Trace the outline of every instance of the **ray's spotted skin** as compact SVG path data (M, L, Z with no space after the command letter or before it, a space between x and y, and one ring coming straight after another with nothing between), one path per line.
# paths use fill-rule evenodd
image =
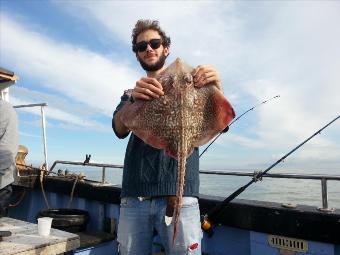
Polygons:
M193 149L206 143L225 128L235 116L233 108L218 88L221 85L212 83L202 87L194 86L194 82L192 74L194 69L178 58L156 78L162 84L164 95L153 100L138 100L134 103L130 103L122 110L121 119L125 126L146 143L158 149L164 149L168 155L178 160L178 175L176 201L174 209L174 227L173 242L176 238L177 228L183 194L185 174L186 159L192 153Z

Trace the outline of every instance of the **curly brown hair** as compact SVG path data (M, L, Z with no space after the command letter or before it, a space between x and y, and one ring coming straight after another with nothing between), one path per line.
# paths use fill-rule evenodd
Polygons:
M159 23L157 20L139 19L141 20L138 20L132 32L132 48L133 52L137 53L136 48L135 48L138 35L143 32L147 30L153 30L158 32L162 39L162 45L165 47L170 47L171 41L170 37L168 37L164 31L160 28Z

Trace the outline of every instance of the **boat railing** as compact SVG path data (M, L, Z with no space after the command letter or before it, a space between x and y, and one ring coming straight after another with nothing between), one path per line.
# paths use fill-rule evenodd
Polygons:
M50 169L50 171L54 171L53 170L57 164L68 165L86 166L86 167L90 166L91 167L101 167L102 169L102 174L101 183L104 184L106 183L106 168L123 168L123 165L106 164L102 163L90 163L92 162L87 163L75 161L67 161L55 160Z
M47 105L47 103L36 103L38 104L34 104L16 105L12 107L17 108L27 108L36 107L40 107L41 115L42 134L43 138L44 157L44 161L45 169L49 170L48 165L48 154L47 150L46 131L46 127L45 116L44 107L48 106Z
M328 202L327 181L331 180L332 181L340 181L340 176L336 175L330 175L308 174L297 174L283 173L273 174L268 173L261 175L261 178L277 178L294 179L315 180L319 180L321 184L321 191L322 207L318 208L319 210L324 211L329 211L334 209L328 207ZM102 172L101 183L104 184L106 183L106 169L109 168L119 169L123 169L123 165L108 164L98 163L90 163L92 162L87 163L74 161L64 161L57 160L53 164L50 170L51 172L57 164L76 165L81 166L102 167ZM254 178L257 178L260 172L258 171L251 172L239 171L225 171L200 170L200 174L217 175L240 176L246 176Z
M327 181L329 180L336 181L340 181L340 176L336 175L330 175L308 174L295 174L285 173L273 174L268 173L261 175L261 178L277 178L294 179L315 180L319 180L321 183L321 191L322 207L318 208L319 210L323 211L327 211L334 210L328 207L328 202ZM257 178L259 171L250 172L230 171L209 171L205 170L205 171L201 170L199 174L221 175L243 176L247 176L255 178Z

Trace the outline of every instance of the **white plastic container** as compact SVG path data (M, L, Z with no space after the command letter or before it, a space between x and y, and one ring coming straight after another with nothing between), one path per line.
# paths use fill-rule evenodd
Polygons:
M51 226L53 218L49 217L41 217L43 218L38 218L38 232L40 236L44 236L45 237L50 235Z

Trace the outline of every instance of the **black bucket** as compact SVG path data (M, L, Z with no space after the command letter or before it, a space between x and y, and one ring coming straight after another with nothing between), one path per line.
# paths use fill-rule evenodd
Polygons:
M90 219L89 213L87 211L78 209L72 209L62 208L60 209L51 209L43 210L39 212L37 217L49 217L53 218L52 224L52 228L54 228L74 233L78 232L85 231L88 223Z

